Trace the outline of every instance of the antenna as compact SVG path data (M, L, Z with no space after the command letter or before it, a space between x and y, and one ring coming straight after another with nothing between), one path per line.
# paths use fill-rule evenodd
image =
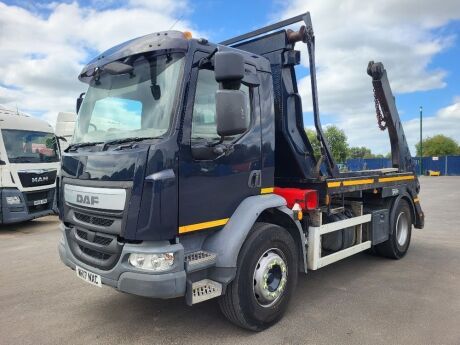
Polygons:
M183 18L184 14L183 12L182 14L172 25L168 30L168 31L173 29L174 26Z

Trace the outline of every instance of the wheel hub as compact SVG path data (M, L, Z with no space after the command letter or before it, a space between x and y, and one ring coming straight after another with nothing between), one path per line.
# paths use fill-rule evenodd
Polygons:
M401 247L405 245L408 236L409 226L407 218L404 212L401 212L398 216L396 224L396 238L398 243Z
M274 304L280 297L284 291L287 280L287 266L282 256L282 253L275 249L270 249L263 254L257 264L254 273L254 287L253 291L256 299L261 306L268 307Z

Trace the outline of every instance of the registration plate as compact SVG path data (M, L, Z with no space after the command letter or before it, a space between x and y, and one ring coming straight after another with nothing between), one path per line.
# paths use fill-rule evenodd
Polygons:
M102 287L101 279L100 275L90 272L77 266L76 267L76 273L79 278L93 285L100 287Z
M35 200L33 203L34 206L45 204L47 203L47 199L41 199L39 200Z

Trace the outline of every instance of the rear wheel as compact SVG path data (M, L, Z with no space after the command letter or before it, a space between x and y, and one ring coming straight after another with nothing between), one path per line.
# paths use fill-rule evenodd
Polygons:
M399 259L405 256L408 250L410 244L412 225L412 219L410 205L406 200L402 199L395 206L394 216L392 220L390 236L388 240L376 246L375 245L375 250L379 255L394 259Z
M222 312L231 322L241 327L255 331L260 331L267 328L277 322L285 312L297 281L298 268L297 257L297 246L288 232L279 226L265 223L256 223L240 252L238 259L238 266L235 279L228 286L225 294L219 301Z

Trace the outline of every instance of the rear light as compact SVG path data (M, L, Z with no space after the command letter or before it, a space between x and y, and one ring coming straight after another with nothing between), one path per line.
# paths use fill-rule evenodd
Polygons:
M289 208L293 208L296 203L299 204L300 208L303 210L309 211L314 210L318 208L318 191L309 189L287 188L281 188L277 187L274 189L274 193L283 197L286 201Z
M305 201L306 209L309 210L313 210L318 208L318 192L315 190L307 190L309 191L305 191Z

